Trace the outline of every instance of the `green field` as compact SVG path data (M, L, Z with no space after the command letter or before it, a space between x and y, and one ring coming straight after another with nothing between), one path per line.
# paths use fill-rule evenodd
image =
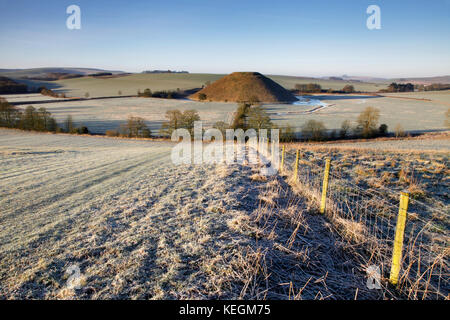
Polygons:
M60 87L55 91L64 92L69 96L83 96L87 91L91 97L108 96L117 96L119 90L125 95L136 95L138 90L143 90L149 87L152 91L163 90L175 90L179 88L183 90L195 88L199 88L208 81L213 82L224 75L206 74L166 74L134 74L121 77L101 79L89 77L63 80L52 82Z
M199 88L208 81L213 82L224 76L223 74L175 74L163 73L161 74L134 74L120 77L100 79L100 78L87 77L47 82L39 82L27 81L28 85L36 87L44 85L49 88L53 88L58 92L64 92L67 96L78 97L83 97L87 91L91 97L110 96L116 96L120 90L123 95L135 95L139 89L142 91L148 87L153 91L160 90L175 90L179 88L182 90L195 88ZM388 84L378 83L363 83L343 81L333 81L300 77L283 76L273 75L268 77L288 89L293 89L295 84L314 83L318 83L325 89L330 89L337 90L341 89L347 84L352 84L357 91L367 91L374 92L386 87Z
M301 84L316 83L320 85L324 89L341 90L346 84L353 85L356 91L369 92L375 92L387 87L390 83L375 83L357 82L334 80L312 79L308 78L285 76L274 75L268 77L270 78L284 87L288 89L293 89L295 86L295 84Z

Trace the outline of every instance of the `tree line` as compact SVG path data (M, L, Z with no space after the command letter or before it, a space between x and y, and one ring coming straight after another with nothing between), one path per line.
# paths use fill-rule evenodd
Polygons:
M341 90L323 89L320 84L313 83L309 83L307 84L295 84L294 89L295 93L299 94L312 93L352 93L356 92L354 86L349 84L345 85Z
M450 90L450 84L434 83L435 84L425 85L416 85L415 88L419 91L435 91L446 90Z
M215 123L213 127L221 131L224 137L227 129L244 129L242 130L255 129L258 135L261 129L266 129L269 137L271 133L269 129L279 129L279 137L281 142L290 142L295 140L295 135L293 127L289 125L283 127L279 127L271 121L270 116L255 96L247 101L239 102L236 110L233 115L233 119L228 123L221 121Z
M50 112L43 107L37 109L33 106L29 106L22 110L8 103L6 99L0 97L0 127L13 128L25 130L47 132L62 132L80 134L88 134L89 132L88 128L84 126L75 126L71 115L67 116L66 120L64 121L63 126L59 126L56 120L52 116Z
M176 99L181 97L181 91L182 90L178 89L175 91L170 91L172 90L166 91L157 91L153 92L148 88L141 92L139 89L137 93L138 97L144 97L151 98L149 97L157 98L172 99Z
M401 84L393 82L385 89L378 90L380 91L378 92L385 93L405 92L414 92L415 88L413 84L411 83Z
M167 110L165 116L167 120L163 122L159 132L159 136L170 136L174 130L183 128L188 130L193 136L194 122L196 121L200 121L200 117L196 110L186 110L182 112L176 109L177 110ZM144 118L133 116L129 116L125 124L120 125L117 130L107 130L105 135L116 137L141 138L149 138L154 137L151 131L145 123Z
M66 95L63 93L59 94L50 89L48 89L45 87L42 87L38 88L38 93L39 91L42 95L49 96L59 98L66 98Z
M379 125L380 113L379 109L372 107L368 107L361 112L354 125L350 120L344 120L341 124L341 128L337 130L328 131L325 125L322 121L312 120L307 121L301 128L302 139L309 141L319 141L341 139L345 139L350 137L355 138L372 138L384 136L388 135L388 126L384 124ZM400 130L404 135L404 131L398 124L397 130L400 136Z

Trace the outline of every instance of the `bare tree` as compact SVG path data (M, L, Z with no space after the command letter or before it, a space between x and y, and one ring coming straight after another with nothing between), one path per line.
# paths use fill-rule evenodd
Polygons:
M374 136L376 134L378 126L378 122L380 117L380 113L379 109L372 107L367 107L358 117L357 122L358 126L357 127L357 131L362 134L362 136L366 138Z
M325 134L326 128L323 122L314 120L309 120L309 121L305 123L302 127L302 137L305 139L313 141L319 141L324 139L325 138Z

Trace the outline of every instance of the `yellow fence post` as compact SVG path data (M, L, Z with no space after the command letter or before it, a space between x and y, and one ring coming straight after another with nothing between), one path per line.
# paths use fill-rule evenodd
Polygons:
M331 160L330 159L326 159L325 169L323 181L322 193L320 209L320 213L325 213L326 203L326 197L328 185L329 176L330 164Z
M294 170L294 174L293 178L296 182L298 178L298 173L299 157L299 152L301 151L297 150L295 165Z
M282 149L282 155L280 168L280 172L283 172L284 166L285 151L285 147L283 144Z
M405 192L401 192L399 210L396 227L394 244L391 267L390 276L389 282L394 285L398 284L399 273L401 268L402 252L404 235L405 225L406 225L407 211L409 199L409 193Z

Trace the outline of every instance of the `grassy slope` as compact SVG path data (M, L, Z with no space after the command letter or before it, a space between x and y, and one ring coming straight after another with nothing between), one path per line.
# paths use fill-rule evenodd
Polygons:
M82 78L63 80L49 83L50 86L60 86L60 90L65 92L70 96L83 96L88 91L92 97L99 96L109 96L116 95L120 89L124 95L136 94L138 89L142 90L149 88L154 91L157 90L174 90L178 88L183 89L199 88L207 81L216 81L225 75L218 74L134 74L129 76L107 79ZM312 82L321 84L323 88L341 89L348 83L344 81L333 81L314 79L307 79L299 77L279 76L267 76L287 89L293 89L296 83L308 83ZM382 84L360 83L350 83L354 85L356 90L367 91L377 91L385 86Z
M135 95L139 89L142 91L149 87L152 91L163 90L189 89L201 87L206 81L215 81L223 75L207 74L133 74L133 75L115 78L105 79L84 78L72 79L57 81L57 85L63 86L60 90L66 92L71 96L83 96L87 91L92 97L101 96L113 96L118 95L118 91L121 90L123 95Z
M167 299L172 298L257 298L288 299L290 291L287 284L291 282L296 295L302 287L301 297L308 299L327 297L352 300L358 287L358 298L378 298L379 292L365 288L365 272L333 233L322 216L308 214L308 206L297 197L290 198L289 190L281 180L260 181L249 179L256 168L245 166L173 166L169 158L171 144L101 138L27 133L11 130L2 130L0 136L0 204L2 208L0 215L0 298L103 298ZM80 267L82 289L74 290L66 288L67 268L75 264Z

